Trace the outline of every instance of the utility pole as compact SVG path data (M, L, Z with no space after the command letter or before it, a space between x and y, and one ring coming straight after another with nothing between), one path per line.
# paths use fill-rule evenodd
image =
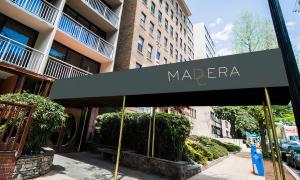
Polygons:
M300 135L300 76L296 60L291 43L288 32L286 27L285 22L282 11L280 5L279 0L268 0L269 5L277 38L278 43L279 47L281 50L288 80L290 92L290 95L294 113L296 125L298 130L298 134Z

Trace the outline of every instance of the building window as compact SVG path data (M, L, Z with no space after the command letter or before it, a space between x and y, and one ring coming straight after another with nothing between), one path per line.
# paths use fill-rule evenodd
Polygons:
M136 69L138 69L142 68L142 65L138 63L136 63Z
M154 30L154 26L153 22L150 21L149 32L152 34Z
M162 5L163 0L159 0L160 5Z
M180 46L182 49L182 38L180 38Z
M143 0L143 4L146 5L147 5L147 0Z
M152 56L152 52L153 48L149 43L148 45L147 54L147 58L151 60Z
M172 37L173 39L173 33L174 31L173 26L170 26L170 34Z
M159 51L157 51L156 56L156 61L159 61L160 59L160 55L161 55Z
M183 62L183 57L181 53L180 56L180 62Z
M177 32L175 37L176 43L178 43L178 34Z
M141 14L140 21L141 25L145 26L146 20L146 16L142 11Z
M176 26L178 26L179 22L178 17L176 17Z
M182 24L180 22L180 32L182 32Z
M151 13L154 15L155 14L155 10L156 6L154 2L152 0L151 7Z
M162 12L160 11L158 11L158 22L161 23L162 21Z
M175 50L175 58L178 63L179 58L178 54L178 50Z
M184 51L186 54L186 44L184 42Z
M169 5L166 1L165 8L165 12L168 13L169 9Z
M138 51L143 52L143 50L144 38L143 38L140 36L139 35L138 42Z
M161 35L161 31L158 30L157 33L157 41L160 41Z
M170 55L173 56L173 44L170 43Z
M168 64L166 63L168 62L166 58L164 58L164 64Z
M164 38L164 47L167 47L168 43L168 40L165 36Z
M170 16L173 21L174 15L174 13L172 9L171 12Z
M168 30L168 21L169 20L165 19L165 28L167 32Z
M178 3L176 3L176 10L178 14L179 8Z
M55 41L54 41L50 50L49 55L53 57L61 60L68 63L80 68L84 70L92 73L95 74L99 73L100 68L101 64L97 62L93 61L93 60L78 53Z
M186 29L184 29L184 36L186 36L187 32L186 33Z

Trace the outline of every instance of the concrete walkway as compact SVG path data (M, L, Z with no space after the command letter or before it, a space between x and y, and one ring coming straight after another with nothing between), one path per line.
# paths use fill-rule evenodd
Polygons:
M72 153L59 155L55 154L53 164L52 171L42 177L35 179L38 180L75 180L73 179L80 180L108 180L113 179L114 169L114 164L108 161L104 161L99 159L97 155L85 152L79 153ZM163 178L153 175L148 174L138 171L123 167L119 167L119 174L118 179L127 180L135 180L139 179L146 180L162 180Z
M266 178L252 174L252 169L251 160L248 152L244 152L246 153L239 153L234 155L230 155L230 157L217 164L213 166L193 177L188 180L263 180Z

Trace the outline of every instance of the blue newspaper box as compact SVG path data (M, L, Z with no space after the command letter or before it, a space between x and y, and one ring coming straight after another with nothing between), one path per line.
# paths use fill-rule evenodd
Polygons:
M254 156L257 152L256 146L252 145L251 148L251 157L252 163L253 165L255 160L253 158Z
M264 176L264 168L263 161L263 157L262 153L256 153L253 158L254 162L254 164L253 162L255 168L254 168L256 173L260 176Z

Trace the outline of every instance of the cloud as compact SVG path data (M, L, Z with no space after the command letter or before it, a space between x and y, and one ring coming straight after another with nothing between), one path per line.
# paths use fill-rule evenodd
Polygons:
M225 41L229 39L231 34L233 30L233 24L227 24L222 31L216 32L217 33L212 33L212 39L216 41Z
M286 23L286 26L291 27L296 25L296 23L292 21L290 21Z
M214 27L218 25L222 22L222 18L218 17L220 18L218 18L213 22L209 24L210 27Z
M233 51L227 48L223 48L219 50L218 49L217 54L219 56L224 56L233 54Z

